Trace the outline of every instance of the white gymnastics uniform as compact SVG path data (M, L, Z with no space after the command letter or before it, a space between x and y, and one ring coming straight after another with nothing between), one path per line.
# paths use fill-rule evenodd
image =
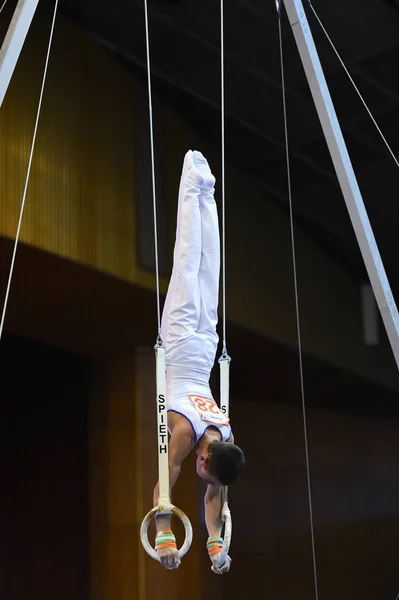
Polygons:
M232 434L228 419L220 410L213 399L209 384L210 374L214 364L218 340L216 331L220 264L220 245L217 209L214 197L214 186L215 180L203 155L190 150L185 156L179 190L176 238L173 269L163 311L161 332L166 349L166 370L168 411L180 414L188 420L193 430L196 445L209 427L218 429L222 441L227 441Z

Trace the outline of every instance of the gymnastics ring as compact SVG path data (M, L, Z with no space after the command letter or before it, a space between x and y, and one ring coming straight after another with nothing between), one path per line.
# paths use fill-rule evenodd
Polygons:
M148 528L151 521L158 513L164 513L168 512L177 516L183 523L185 531L185 539L183 545L178 551L178 555L180 559L187 553L192 543L193 533L190 521L183 511L171 504L166 511L158 506L149 511L142 521L140 532L141 541L144 548L151 558L158 561L160 560L156 552L152 547L148 539Z

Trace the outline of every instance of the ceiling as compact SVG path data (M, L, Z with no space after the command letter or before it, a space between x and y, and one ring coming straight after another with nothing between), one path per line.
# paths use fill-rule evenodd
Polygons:
M281 85L278 28L275 0L224 0L225 62L226 152L228 159L246 172L267 197L273 199L283 210L287 211L287 184ZM220 3L213 0L148 0L149 8L153 84L156 91L211 139L220 145ZM291 30L283 14L283 47L285 65L293 198L296 220L359 281L365 278L364 266L305 78ZM399 9L395 0L335 0L329 3L316 0L313 4L395 154L399 157ZM305 0L308 17L368 212L393 290L399 296L399 263L397 259L397 233L399 229L399 204L398 199L399 171L366 112ZM142 77L146 77L145 36L143 0L114 0L112 4L104 0L61 0L61 9L79 23L99 41L124 60Z

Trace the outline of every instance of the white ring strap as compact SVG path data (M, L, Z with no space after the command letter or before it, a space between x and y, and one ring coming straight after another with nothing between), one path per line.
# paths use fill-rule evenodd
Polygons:
M182 558L187 552L191 546L193 534L191 524L188 518L183 511L171 504L170 500L169 483L169 464L168 441L167 414L166 379L165 360L165 349L163 345L156 344L155 348L156 358L156 388L157 422L158 460L159 482L159 494L158 505L147 513L143 520L140 531L140 535L142 544L147 553L155 560L160 560L157 554L150 544L148 538L148 529L150 521L158 514L174 514L182 521L185 531L185 539L183 545L179 550L179 558Z
M228 355L220 357L219 361L220 371L220 406L223 413L227 416L229 416L229 376L231 359ZM226 487L224 503L222 509L221 516L224 522L224 526L223 545L219 560L219 566L221 566L225 563L230 547L232 532L232 522L231 515L228 504L228 488Z

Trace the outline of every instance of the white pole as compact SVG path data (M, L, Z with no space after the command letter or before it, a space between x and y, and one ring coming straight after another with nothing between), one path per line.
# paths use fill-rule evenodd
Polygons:
M351 162L319 59L310 28L301 0L283 0L293 32L308 82L338 178L357 239L375 296L388 336L398 368L399 368L399 314L391 290L373 232Z
M0 52L0 108L6 94L20 54L30 27L39 0L19 0L2 46Z

